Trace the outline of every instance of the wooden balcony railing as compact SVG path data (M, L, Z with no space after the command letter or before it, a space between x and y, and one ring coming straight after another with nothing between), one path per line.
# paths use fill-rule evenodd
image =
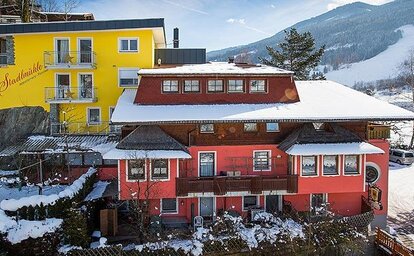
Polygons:
M390 129L391 129L389 125L375 124L372 123L368 125L367 130L368 139L389 139L390 137Z
M410 256L414 256L414 252L400 242L394 237L390 235L384 231L378 228L376 230L376 234L375 243L379 250L380 250L388 255L393 255Z
M242 192L246 191L255 194L260 194L264 191L268 191L285 190L290 193L296 193L298 188L297 175L288 175L286 176L249 176L229 177L225 176L207 177L196 177L176 178L176 192L177 196L188 196L189 193L213 193L216 195L224 195L229 192Z

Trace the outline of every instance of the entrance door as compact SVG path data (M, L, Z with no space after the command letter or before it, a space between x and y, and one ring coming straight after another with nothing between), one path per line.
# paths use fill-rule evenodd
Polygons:
M326 214L327 208L327 194L311 194L311 213L314 215L322 215Z
M267 195L266 198L266 212L273 213L278 213L280 210L279 206L282 200L280 195Z
M92 63L92 43L91 39L79 39L79 52L80 50L79 57L79 62L82 64L88 64Z
M92 74L80 74L79 80L80 82L80 86L79 90L80 96L79 94L80 99L92 99L93 97L93 81Z
M211 152L207 152L209 153L200 153L199 158L200 156L199 163L199 169L200 177L210 177L214 176L215 170L215 153Z
M70 78L69 74L57 74L56 77L56 84L57 82L56 91L56 98L59 99L64 99L69 98L71 97L70 92Z
M71 60L70 56L69 55L69 39L56 39L55 43L56 57L56 63L61 64L65 63L69 63Z
M199 200L200 216L211 218L212 218L214 210L214 198L212 197L200 197Z

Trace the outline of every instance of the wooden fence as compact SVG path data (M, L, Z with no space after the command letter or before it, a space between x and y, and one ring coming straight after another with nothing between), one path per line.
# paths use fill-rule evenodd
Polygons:
M378 249L385 253L389 255L406 256L414 256L414 251L405 246L394 237L377 227L376 232L375 244L378 248Z

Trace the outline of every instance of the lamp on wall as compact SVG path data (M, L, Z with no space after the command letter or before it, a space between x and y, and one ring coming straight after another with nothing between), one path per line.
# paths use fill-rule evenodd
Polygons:
M180 202L181 206L184 206L184 200L181 200Z

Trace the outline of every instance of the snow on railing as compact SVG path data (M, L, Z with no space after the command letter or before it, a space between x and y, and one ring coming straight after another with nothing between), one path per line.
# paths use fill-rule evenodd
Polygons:
M51 205L55 204L57 200L65 198L72 198L82 189L88 178L95 174L97 170L94 168L90 168L86 173L82 175L69 186L58 194L46 195L36 195L22 198L18 199L10 199L4 200L0 202L0 209L7 211L16 211L22 207L26 207L33 206L31 207L39 206L43 203L43 206Z

